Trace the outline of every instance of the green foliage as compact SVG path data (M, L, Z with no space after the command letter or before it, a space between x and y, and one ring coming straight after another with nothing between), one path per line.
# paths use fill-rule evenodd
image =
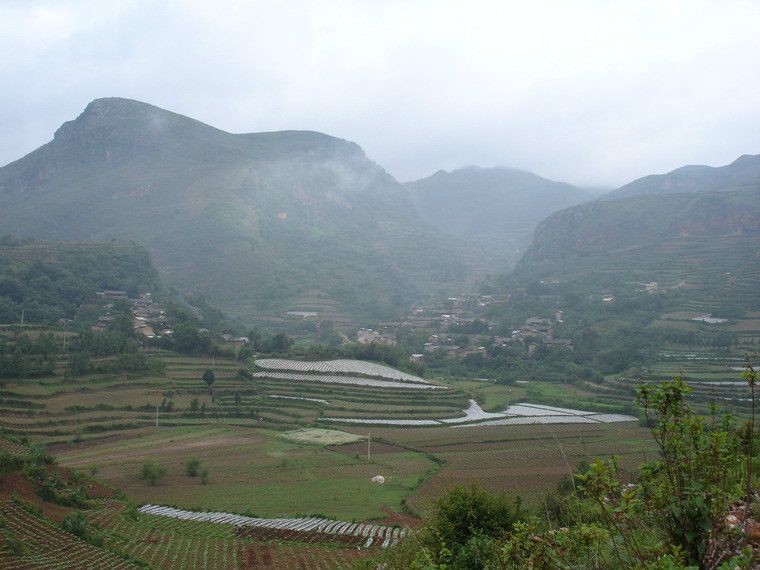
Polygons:
M212 340L208 332L201 332L193 322L185 320L177 323L173 329L172 340L174 349L178 352L185 354L207 354L211 351L213 344Z
M200 459L194 458L189 458L185 463L185 468L184 466L185 474L189 477L195 477L199 475L201 463Z
M43 480L40 484L38 491L38 495L45 501L65 506L83 508L89 507L91 503L87 496L86 492L82 484L77 484L74 485L64 482L57 473Z
M119 289L135 295L143 290L157 290L159 284L158 273L151 263L147 251L137 245L87 244L23 241L4 239L0 246L0 323L18 323L23 309L25 322L52 324L62 318L75 319L80 306L95 302L96 291L103 289Z
M508 540L504 542L500 552L503 567L516 569L527 568L551 568L555 569L588 568L603 568L611 566L605 551L611 538L606 528L596 524L583 524L555 529L544 529L536 520L526 522L516 522Z
M0 337L0 378L26 378L52 375L55 370L58 344L52 334L43 334L35 340L26 335L21 334L12 340L6 337Z
M104 543L104 535L97 526L90 523L83 513L77 512L68 515L61 521L61 527L67 532L82 539L87 541L97 547L102 547Z
M140 514L137 505L133 503L129 503L123 511L122 515L125 519L130 521L135 522L139 519Z
M0 455L0 475L20 470L23 466L25 462L21 456L3 451Z
M654 388L645 384L640 388L638 399L651 426L653 436L660 450L661 461L643 466L640 479L641 501L653 512L661 513L663 526L674 544L681 546L691 563L701 563L705 553L708 533L719 528L728 503L742 479L742 448L740 435L733 418L726 416L719 422L714 418L709 423L695 414L685 401L690 390L681 377Z
M202 379L211 391L212 386L215 381L215 374L212 369L208 368L203 372Z
M3 539L3 548L6 552L12 556L23 556L26 552L26 547L24 543L15 537L11 535L8 531L2 531Z
M90 531L90 526L86 517L80 512L67 515L62 521L61 525L64 530L80 538L86 538Z
M520 516L518 502L503 493L491 493L481 489L473 483L468 487L460 486L452 489L436 501L433 514L426 529L420 536L424 549L415 555L417 563L425 567L424 561L442 565L450 565L454 568L469 568L490 567L497 557L497 539L503 538Z
M152 486L156 484L165 474L165 469L153 461L147 461L141 466L140 479L147 481Z

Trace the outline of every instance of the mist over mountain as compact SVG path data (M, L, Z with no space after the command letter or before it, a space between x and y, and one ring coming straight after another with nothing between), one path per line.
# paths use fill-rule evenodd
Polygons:
M665 174L646 176L633 181L610 193L607 197L614 198L620 198L646 194L665 194L712 191L724 191L760 188L760 155L748 155L744 154L730 164L720 167L712 167L700 165L694 165L684 166Z
M502 168L484 168L470 166L449 172L441 170L429 177L405 184L409 189L420 216L428 223L443 231L476 243L503 269L514 264L529 242L536 225L548 215L560 209L591 199L592 195L570 184L548 180L532 173L516 169Z
M147 246L169 284L184 290L201 292L244 315L263 310L303 309L315 300L336 313L383 315L418 298L445 291L478 275L470 271L474 254L459 243L426 226L418 216L406 189L364 154L357 144L315 132L293 131L233 135L184 116L133 100L109 98L92 101L78 118L59 127L52 141L0 170L0 232L45 239L134 241Z

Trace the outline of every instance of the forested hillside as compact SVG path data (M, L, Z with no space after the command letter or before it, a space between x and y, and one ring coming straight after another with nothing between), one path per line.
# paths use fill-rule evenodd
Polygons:
M152 264L146 250L136 245L118 245L97 243L52 242L18 241L10 237L0 238L0 323L19 323L23 313L24 323L52 323L62 318L74 319L81 305L94 302L98 291L106 289L121 290L134 297L143 292L156 291L160 288L158 273Z

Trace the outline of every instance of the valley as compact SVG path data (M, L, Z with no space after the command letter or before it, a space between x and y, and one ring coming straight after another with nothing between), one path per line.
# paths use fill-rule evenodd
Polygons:
M58 131L51 143L0 170L0 272L0 489L0 567L60 568L90 563L129 567L185 568L360 567L408 555L409 541L425 539L446 501L468 492L467 500L508 501L516 519L572 525L573 508L599 524L598 509L577 488L604 468L615 485L635 485L664 454L650 405L665 393L685 403L677 418L733 442L725 456L740 457L738 424L754 419L753 357L760 345L760 197L754 183L754 158L746 156L716 172L697 168L682 189L679 173L633 183L601 197L521 170L469 167L401 185L350 142L307 130L234 135L144 103L123 99L98 99ZM724 476L743 481L738 460ZM70 556L59 559L58 541Z

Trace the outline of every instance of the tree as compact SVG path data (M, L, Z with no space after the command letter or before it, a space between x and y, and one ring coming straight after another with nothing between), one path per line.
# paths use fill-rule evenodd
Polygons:
M174 326L172 336L177 352L188 354L196 354L209 353L213 344L210 337L207 333L199 331L192 323L185 321L181 321Z
M270 351L276 353L286 353L294 343L293 339L287 335L283 333L278 333L271 337L270 344Z
M208 368L204 372L202 376L203 381L205 382L209 389L209 392L212 393L212 386L215 381L215 374L212 369Z
M145 480L152 486L156 484L158 480L162 478L165 474L165 469L153 461L146 461L141 468L140 479Z

